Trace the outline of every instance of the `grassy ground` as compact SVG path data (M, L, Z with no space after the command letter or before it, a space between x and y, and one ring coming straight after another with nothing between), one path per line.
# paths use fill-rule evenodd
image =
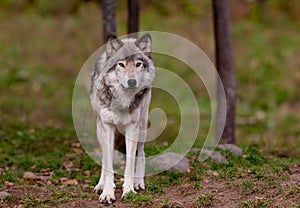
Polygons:
M72 126L71 99L74 82L81 67L90 54L101 45L101 20L98 6L93 3L81 4L73 14L58 13L54 15L43 7L41 1L38 8L30 8L23 10L7 10L8 0L5 8L1 6L0 43L0 188L14 194L1 201L0 207L12 207L21 203L26 207L98 207L96 195L90 192L98 180L100 169L82 150ZM193 167L190 174L182 174L167 172L147 179L147 190L126 199L127 203L116 202L116 206L173 207L225 207L227 202L234 207L299 207L300 122L300 99L298 90L300 86L300 62L297 56L300 52L299 25L299 17L297 12L292 15L278 10L274 0L270 8L262 12L251 4L247 15L238 13L241 9L237 4L232 5L233 11L233 32L235 55L235 62L238 85L237 128L237 143L244 148L244 157L238 158L226 153L230 162L226 165L216 164L210 161L200 164L196 160L196 155L189 155ZM213 61L213 40L210 1L201 1L198 7L191 7L187 4L184 8L165 2L155 7L142 3L141 30L161 30L177 34L187 38L199 45ZM159 66L169 68L182 76L189 84L194 91L199 102L203 132L208 131L210 114L209 101L205 92L199 93L199 87L202 92L203 87L188 68L158 57L156 62ZM165 96L162 92L155 92L152 103L153 107L159 106L165 110L169 119L168 127L156 142L171 142L176 135L180 124L179 110L167 108L174 100ZM118 14L118 26L119 34L126 34L126 15L124 2L119 1ZM25 171L33 172L37 178L29 180L22 178ZM120 195L121 178L117 177L117 195ZM148 144L147 152L152 153L158 150ZM200 134L196 146L203 139Z
M255 147L244 148L244 153L242 157L234 156L227 152L222 152L228 160L229 164L220 164L210 161L199 163L197 153L187 155L191 161L191 173L164 172L158 175L146 178L146 190L136 195L129 195L125 198L124 202L120 201L122 177L116 175L117 195L117 201L114 206L121 207L231 207L300 207L299 197L300 193L300 157L283 157L280 152L273 153L263 152ZM92 193L93 186L97 183L100 171L100 167L93 162L81 148L72 132L48 128L46 129L32 129L24 131L1 132L0 173L0 190L5 190L13 195L2 199L2 207L12 207L21 204L25 207L100 207L97 203L97 195ZM27 179L23 172L31 172L37 176Z

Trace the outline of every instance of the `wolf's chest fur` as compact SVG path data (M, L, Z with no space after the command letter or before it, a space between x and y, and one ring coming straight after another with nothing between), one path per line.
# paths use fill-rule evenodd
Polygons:
M133 122L138 122L139 116L139 110L138 110L142 100L146 94L149 90L149 88L145 88L137 92L129 90L121 90L113 91L109 93L107 92L103 92L105 95L110 94L109 99L104 102L103 102L101 94L99 96L99 100L101 103L101 99L102 101L103 108L101 110L101 118L105 120L105 122L107 122L115 125L121 128Z

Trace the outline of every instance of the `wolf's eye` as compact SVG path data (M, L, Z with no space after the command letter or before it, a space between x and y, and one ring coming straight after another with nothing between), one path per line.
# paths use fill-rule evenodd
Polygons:
M125 65L123 63L119 62L118 65L123 68L125 68Z
M140 62L136 63L136 67L140 67L142 64L143 63Z

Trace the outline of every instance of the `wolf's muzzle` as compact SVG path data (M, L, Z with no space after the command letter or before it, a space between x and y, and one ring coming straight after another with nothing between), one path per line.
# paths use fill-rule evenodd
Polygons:
M127 82L129 88L135 88L137 84L137 83L136 79L129 79Z

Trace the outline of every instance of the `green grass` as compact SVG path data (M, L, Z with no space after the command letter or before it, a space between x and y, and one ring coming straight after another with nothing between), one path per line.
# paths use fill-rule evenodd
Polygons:
M250 194L254 192L255 190L255 185L253 181L243 181L242 183L242 187L241 192L245 194Z
M271 204L270 201L266 200L257 199L253 199L251 200L245 201L240 204L240 207L243 208L265 208L270 207Z
M142 203L147 202L148 202L152 199L151 195L150 195L147 193L136 193L130 192L124 197L123 201L131 204L135 207L139 207Z
M23 196L21 200L21 204L22 204L26 207L53 207L66 203L70 201L74 198L82 198L82 199L93 196L91 195L93 194L81 193L74 193L63 191L55 190L52 194L44 198L40 199L36 198L36 196L31 194L30 193Z
M202 195L198 197L198 207L211 207L213 204L213 195L211 194L204 194L206 195Z
M21 184L25 183L21 179L24 171L38 172L43 169L49 169L54 171L51 179L54 184L60 177L67 177L80 180L90 179L92 184L95 184L95 177L84 176L84 171L88 170L91 171L98 171L99 167L95 162L84 153L78 154L72 150L72 144L78 142L73 131L66 131L50 128L41 129L19 130L15 132L9 129L1 134L0 147L0 161L1 167L6 167L9 169L3 171L3 177L0 178L0 188L6 180L17 184ZM63 164L66 161L72 161L74 165L73 169L78 168L78 171L64 169Z
M202 184L204 179L211 178L214 182L225 181L228 186L234 184L239 187L239 194L242 196L258 193L265 189L272 189L275 185L277 188L277 196L286 197L292 197L299 194L299 186L294 185L288 188L284 187L280 184L280 180L288 179L291 172L291 165L300 163L300 157L282 158L260 150L253 146L243 149L244 153L243 157L234 156L226 151L222 151L228 160L228 164L221 164L208 160L203 163L199 163L198 158L198 154L192 153L188 155L191 161L192 168L190 173L178 173L170 171L164 172L158 175L146 178L146 190L137 194L130 194L125 198L125 202L136 206L146 203L150 203L153 198L165 194L164 189L173 186L179 186L185 183L190 183L196 190L201 191L205 190L205 185ZM0 183L0 187L3 188L6 181L21 185L29 185L33 183L22 179L24 171L31 171L38 174L41 169L49 169L53 171L53 175L49 179L53 184L47 188L54 189L61 184L58 179L65 177L78 180L79 182L86 181L90 186L90 192L99 179L100 167L84 153L77 153L73 151L73 143L77 142L72 131L64 131L51 128L46 129L36 129L24 130L20 129L15 132L8 129L2 136L3 140L0 140L0 155L1 167L6 169L1 172ZM61 190L41 199L29 194L22 197L22 203L29 207L40 206L56 206L60 204L68 202L73 198L80 198L85 197L87 193L65 192ZM255 207L266 206L272 202L261 200L248 200L241 203L241 207ZM210 206L214 201L214 196L209 194L203 194L199 196L198 202L199 206ZM62 164L66 161L72 161L74 165L70 170L65 169ZM90 177L84 174L85 170L90 170ZM91 192L87 197L96 197ZM213 171L217 173L213 175L207 171ZM117 187L120 188L122 184L117 182ZM54 197L59 199L54 201Z

